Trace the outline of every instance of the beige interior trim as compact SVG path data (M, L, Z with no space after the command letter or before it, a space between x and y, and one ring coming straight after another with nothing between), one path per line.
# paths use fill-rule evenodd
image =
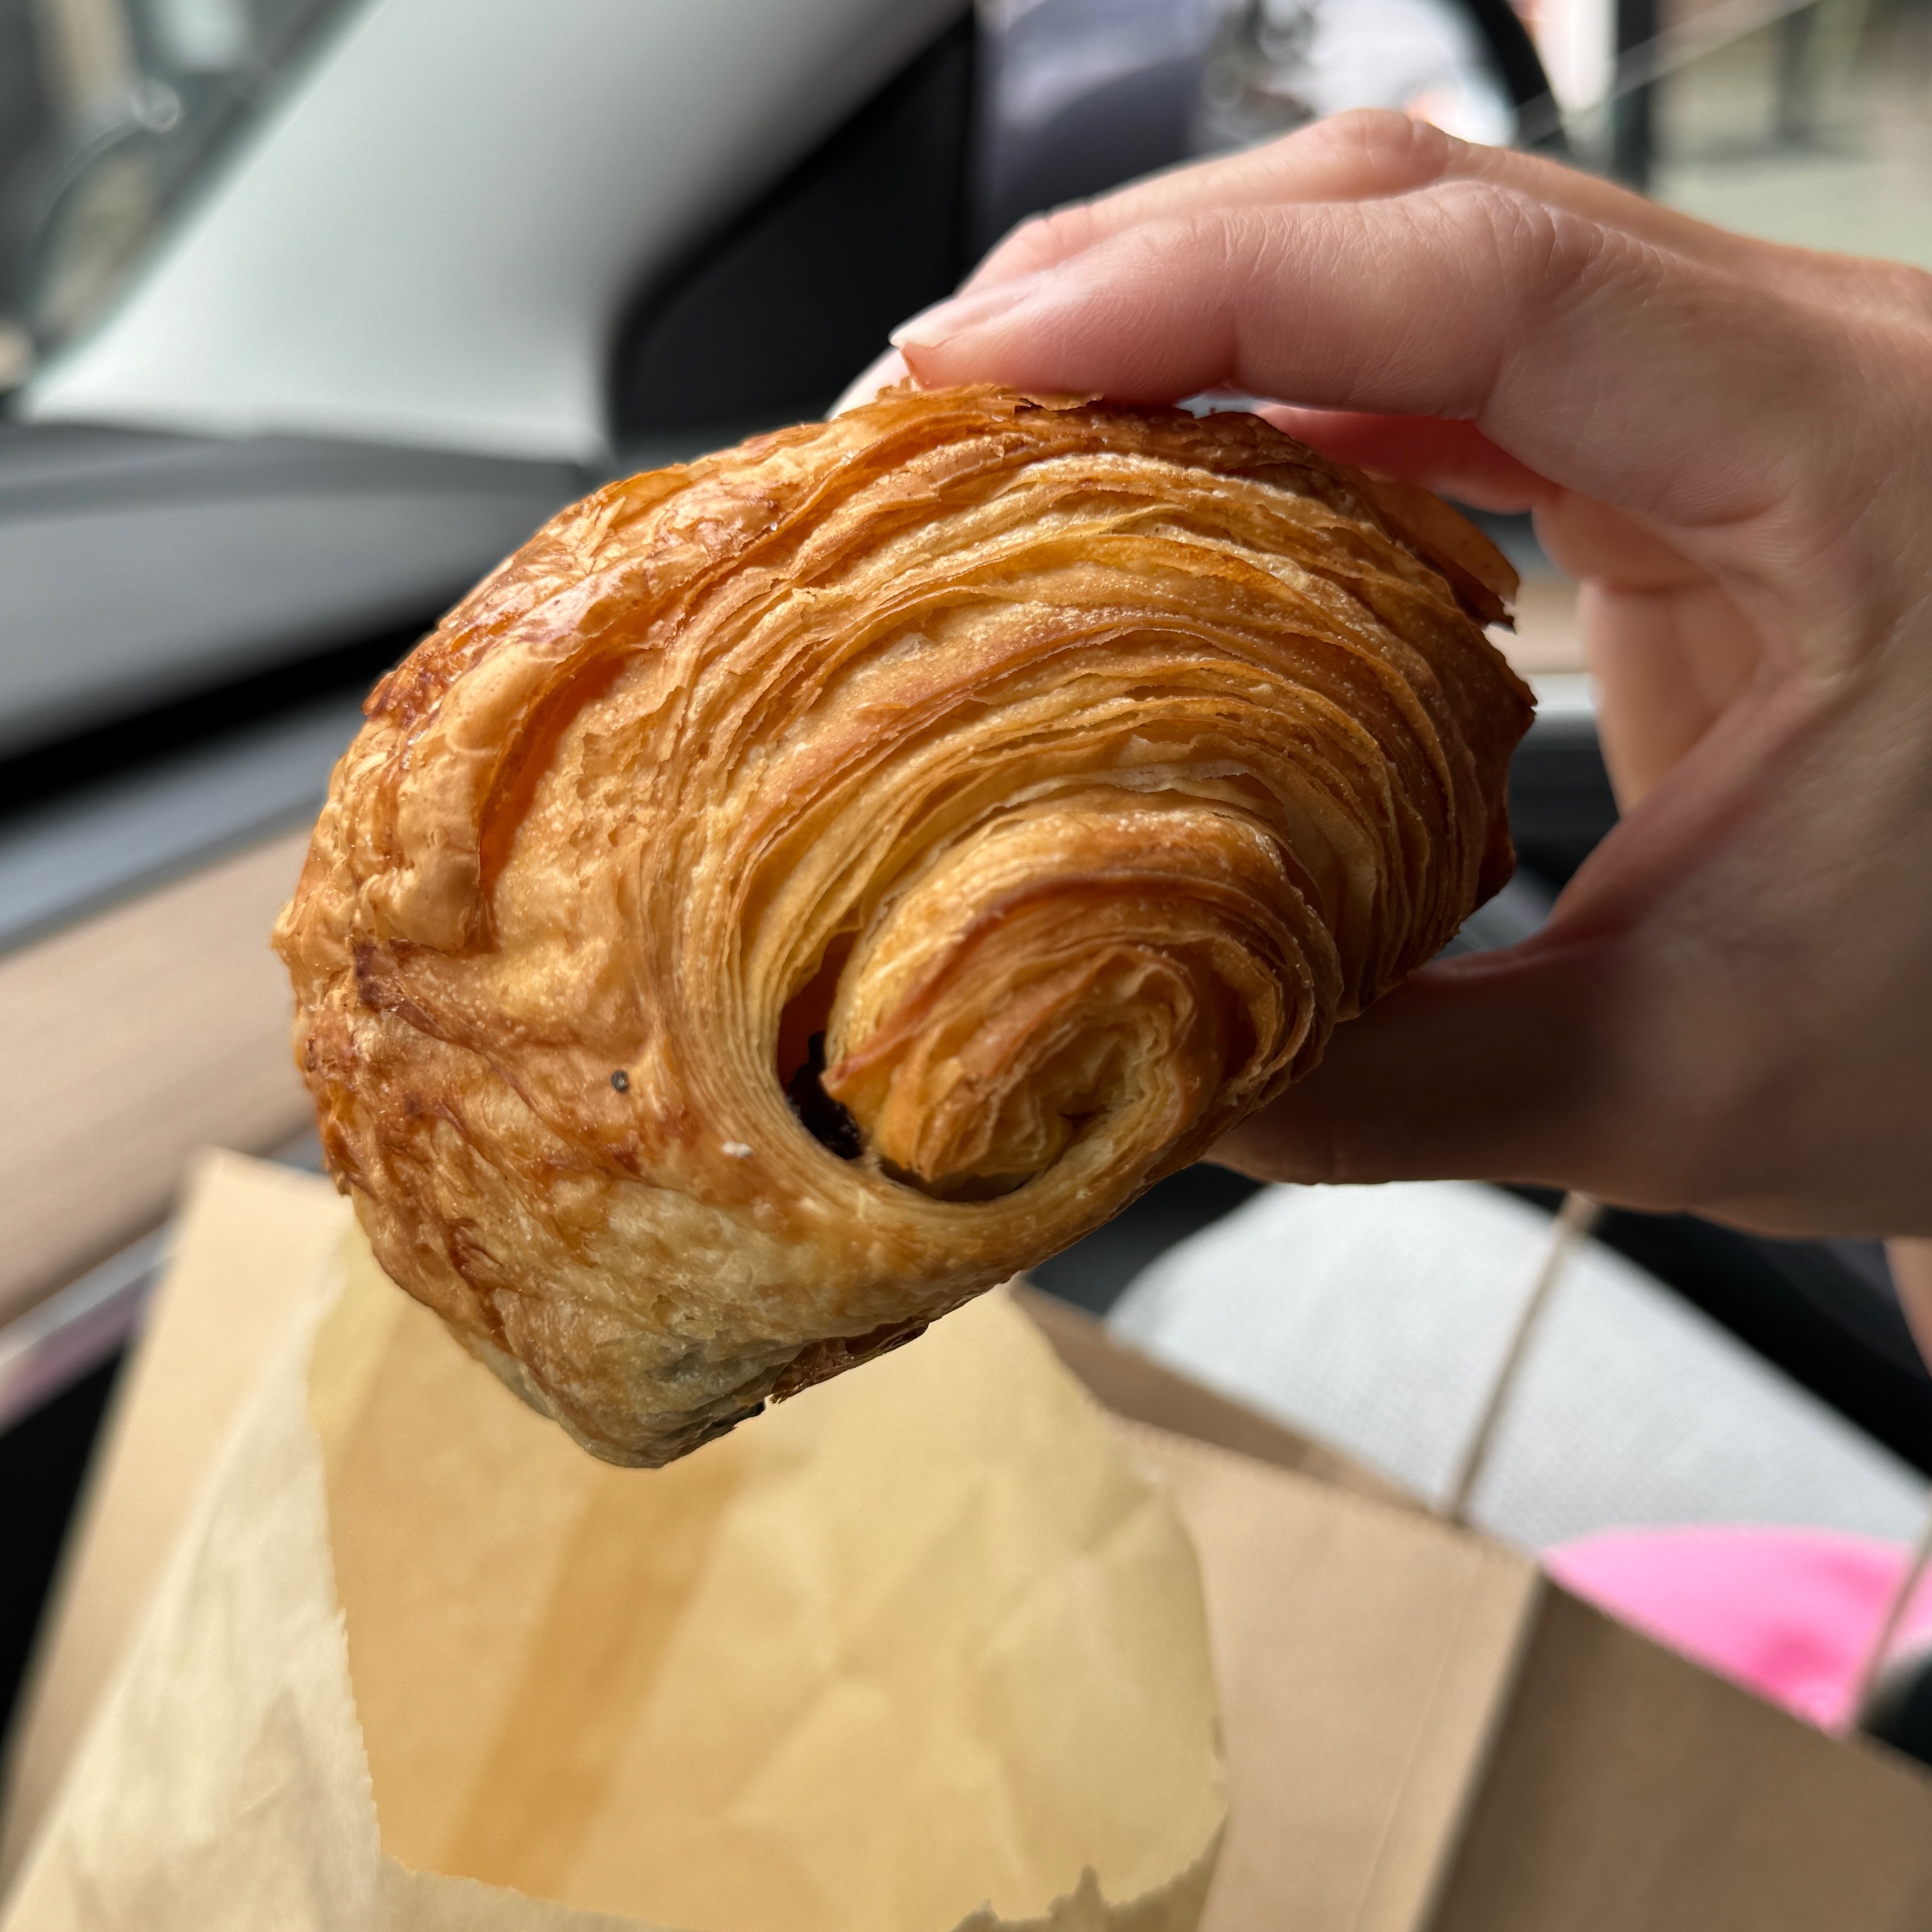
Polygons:
M166 1217L194 1150L209 1144L265 1152L298 1134L314 1118L290 1058L289 982L267 942L271 923L292 890L308 837L305 830L262 844L0 960L0 1038L4 1038L4 1102L0 1109L0 1321L9 1318Z
M1586 668L1578 604L1579 586L1573 580L1552 574L1539 574L1524 579L1516 602L1514 632L1492 629L1490 634L1520 674L1525 676L1583 672Z

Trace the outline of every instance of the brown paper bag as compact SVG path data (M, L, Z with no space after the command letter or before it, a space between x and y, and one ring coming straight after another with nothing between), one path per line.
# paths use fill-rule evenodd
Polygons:
M1932 1774L1870 1740L1829 1737L1606 1617L1549 1581L1529 1555L1438 1520L1332 1451L1175 1376L1061 1310L1028 1304L1070 1366L1114 1408L1139 1419L1146 1455L1164 1474L1199 1550L1224 1713L1231 1816L1202 1932L1280 1926L1311 1932L1918 1932L1932 1924Z
M1932 1777L1880 1748L1828 1738L1605 1618L1549 1583L1529 1556L1429 1517L1346 1458L1140 1357L1065 1306L1022 1293L1016 1300L1163 1476L1198 1553L1225 1734L1230 1791L1229 1821L1201 1924L1208 1932L1696 1932L1746 1926L1754 1932L1910 1932L1932 1924ZM320 1182L299 1205L286 1178L232 1159L204 1175L152 1340L198 1334L243 1257L262 1288L308 1262L317 1220L340 1208ZM176 1382L139 1377L83 1544L125 1546L114 1519L147 1497L125 1480L130 1465L182 1454L182 1420L162 1402ZM50 1647L52 1721L29 1725L33 1792L55 1789L77 1714L97 1694L65 1642L89 1606L74 1604ZM440 1924L370 1915L326 1920L267 1912L206 1924ZM246 1214L224 1214L242 1190L256 1197ZM68 1916L34 1925L100 1923ZM115 1601L136 1594L119 1577Z
M662 1473L609 1469L525 1410L380 1275L357 1243L334 1310L284 1352L220 1462L22 1876L8 1932L56 1928L607 1928L645 1923L705 1932L895 1932L1004 1926L1183 1932L1198 1918L1226 1805L1198 1570L1178 1516L1026 1321L998 1298L960 1311L914 1348L807 1395Z

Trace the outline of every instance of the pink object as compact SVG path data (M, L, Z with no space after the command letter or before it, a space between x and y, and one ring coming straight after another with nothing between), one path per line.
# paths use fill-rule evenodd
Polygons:
M1910 1561L1905 1548L1877 1540L1831 1532L1696 1527L1605 1533L1556 1546L1544 1554L1548 1574L1570 1592L1693 1660L1822 1729L1845 1728L1864 1658ZM1893 1655L1932 1640L1932 1580L1920 1589L1893 1642Z

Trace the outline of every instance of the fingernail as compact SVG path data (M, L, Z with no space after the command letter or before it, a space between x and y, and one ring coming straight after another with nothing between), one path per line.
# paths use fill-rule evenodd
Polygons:
M922 310L890 332L888 338L896 348L934 348L959 334L992 320L1022 304L1038 292L1053 272L1038 271L960 294Z

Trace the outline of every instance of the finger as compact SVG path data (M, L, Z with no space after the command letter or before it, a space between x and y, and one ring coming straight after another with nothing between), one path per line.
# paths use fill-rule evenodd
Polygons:
M1706 580L1689 587L1670 590L1618 590L1586 583L1580 592L1580 614L1596 687L1596 713L1600 744L1620 811L1628 812L1694 750L1757 677L1765 657L1756 634L1718 586Z
M1087 202L1076 202L1024 222L994 248L969 280L968 288L1035 272L1143 223L1224 208L1273 206L1280 202L1351 200L1396 194L1429 184L1462 164L1467 146L1426 123L1381 110L1334 116L1259 147L1166 171Z
M1484 181L1520 192L1550 208L1586 218L1647 244L1719 267L1791 299L1810 299L1840 314L1853 308L1932 326L1932 286L1922 272L1892 262L1862 260L1732 234L1574 168L1538 155L1465 142L1428 124L1387 110L1358 110L1331 116L1253 150L1168 170L1088 202L1075 203L1023 223L991 251L966 286L1007 280L1060 263L1100 242L1146 222L1235 208L1392 197L1450 180Z
M1226 212L1142 225L1090 248L1063 266L970 294L898 334L909 368L926 384L992 379L1030 389L1099 392L1130 401L1157 401L1222 387L1318 408L1465 419L1525 468L1569 490L1619 504L1661 527L1724 531L1754 525L1765 562L1783 565L1828 542L1856 511L1843 500L1819 502L1810 468L1792 463L1792 450L1825 446L1849 398L1838 394L1843 364L1796 310L1765 327L1762 296L1748 285L1485 183L1452 182L1389 201ZM1872 388L1907 389L1907 374L1874 359L1860 374L1868 415Z
M1338 460L1416 484L1485 510L1513 513L1528 509L1562 494L1552 484L1498 448L1472 424L1436 418L1374 415L1270 405L1257 412L1288 433Z
M1545 202L1684 253L1739 262L1769 248L1728 234L1601 179L1540 157L1465 142L1425 122L1386 110L1360 110L1329 117L1256 148L1175 169L1024 223L996 247L968 282L968 288L1037 272L1141 224L1222 209L1392 197L1450 179L1480 179L1513 188Z
M1569 493L1552 490L1534 506L1535 530L1540 546L1560 570L1580 580L1590 580L1631 592L1662 592L1688 590L1708 580L1708 574L1670 542L1624 512L1596 500Z

